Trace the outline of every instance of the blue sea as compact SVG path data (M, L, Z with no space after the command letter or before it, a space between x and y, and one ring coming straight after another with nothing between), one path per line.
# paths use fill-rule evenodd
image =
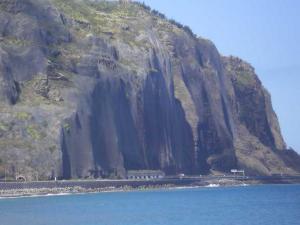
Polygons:
M300 225L300 185L263 185L259 186L204 188L126 192L73 195L42 197L35 197L8 199L0 199L0 225L203 225Z

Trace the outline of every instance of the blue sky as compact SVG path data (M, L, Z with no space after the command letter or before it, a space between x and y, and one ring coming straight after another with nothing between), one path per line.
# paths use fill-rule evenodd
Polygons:
M300 153L300 137L299 133L300 123L300 1L296 0L251 0L247 1L239 0L144 0L146 4L164 13L167 17L172 18L183 24L190 26L194 32L200 36L207 38L213 41L219 50L221 54L238 56L252 64L256 69L256 71L266 88L271 92L274 108L279 118L283 134L288 146L292 147Z

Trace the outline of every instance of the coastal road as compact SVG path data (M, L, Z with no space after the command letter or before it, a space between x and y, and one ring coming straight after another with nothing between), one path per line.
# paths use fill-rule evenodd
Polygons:
M181 178L175 177L166 177L162 179L144 180L70 180L48 181L24 182L0 182L0 190L25 189L60 188L69 188L80 187L86 189L113 188L120 188L128 186L135 188L146 186L148 187L155 186L163 186L167 185L178 186L205 186L211 184L218 184L222 181L225 185L227 180L230 183L235 182L233 181L247 183L255 182L267 184L275 184L296 183L300 183L300 176L186 176Z

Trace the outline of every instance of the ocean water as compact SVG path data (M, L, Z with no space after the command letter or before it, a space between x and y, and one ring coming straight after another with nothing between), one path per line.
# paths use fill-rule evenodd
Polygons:
M263 185L258 186L215 188L180 189L170 190L163 190L132 192L108 193L76 195L57 196L47 197L36 197L9 199L0 199L0 225L203 225L300 225L300 185Z

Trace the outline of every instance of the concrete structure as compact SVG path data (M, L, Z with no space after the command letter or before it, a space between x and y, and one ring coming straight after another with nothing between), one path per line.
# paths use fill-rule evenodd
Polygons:
M232 172L234 176L235 175L236 177L236 175L245 176L245 171L243 170L231 169L231 174Z
M135 180L139 180L156 179L160 179L165 177L165 173L163 171L157 170L130 170L132 171L127 171L127 179Z

